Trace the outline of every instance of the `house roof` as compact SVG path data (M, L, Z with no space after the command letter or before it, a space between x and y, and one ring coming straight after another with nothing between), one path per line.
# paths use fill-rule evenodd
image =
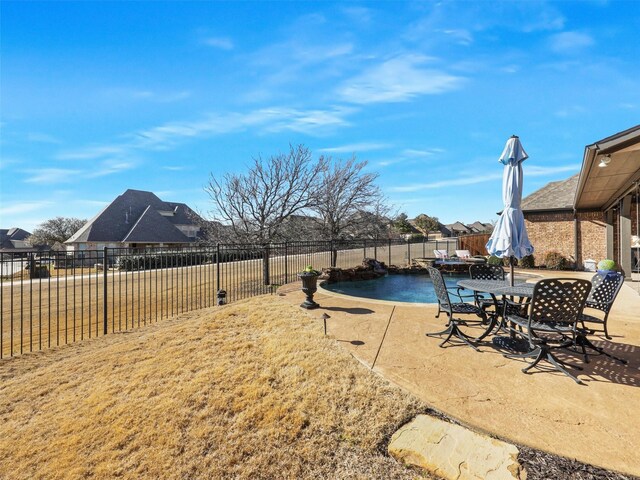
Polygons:
M489 223L483 223L479 221L474 222L474 223L467 225L472 231L477 232L484 232L492 230L493 226Z
M591 209L595 208L606 210L635 188L636 182L640 182L640 124L631 128L608 137L585 147L583 162L573 204L578 209ZM600 161L608 156L610 160L606 168L598 168Z
M27 247L25 240L32 234L27 231L20 228L14 227L9 229L0 229L0 248L7 249L23 248Z
M453 232L461 232L470 233L471 229L462 223L458 221L451 224L445 225L445 227L449 230Z
M578 183L579 173L567 179L559 181L551 182L523 199L521 205L523 212L528 211L572 210L573 210L573 201Z
M198 216L186 205L182 203L164 202L151 192L129 189L119 196L96 216L88 222L65 243L99 242L170 243L188 243L193 241L177 228L178 225L190 225L197 226Z

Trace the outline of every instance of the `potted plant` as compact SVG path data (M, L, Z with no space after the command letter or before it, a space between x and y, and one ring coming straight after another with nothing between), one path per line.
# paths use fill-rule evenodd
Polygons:
M319 304L313 300L313 296L317 289L317 279L321 272L314 270L312 266L308 265L303 272L299 273L298 276L302 282L302 292L306 294L306 299L300 306L306 309L314 309L319 307Z
M597 266L597 271L600 275L605 276L611 273L615 273L616 272L615 268L616 264L613 260L609 259L604 259L599 262Z

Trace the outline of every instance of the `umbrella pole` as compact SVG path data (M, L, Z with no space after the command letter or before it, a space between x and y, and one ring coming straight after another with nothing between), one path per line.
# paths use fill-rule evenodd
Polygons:
M514 268L513 257L510 257L510 285L513 286L514 286Z

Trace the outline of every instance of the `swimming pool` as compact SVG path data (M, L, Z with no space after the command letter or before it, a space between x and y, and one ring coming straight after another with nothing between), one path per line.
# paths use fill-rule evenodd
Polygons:
M429 274L398 274L396 275L389 275L377 279L369 280L330 283L324 282L320 287L333 292L351 296L390 301L420 303L438 303ZM445 275L444 279L448 287L456 287L459 280L469 278L468 275Z

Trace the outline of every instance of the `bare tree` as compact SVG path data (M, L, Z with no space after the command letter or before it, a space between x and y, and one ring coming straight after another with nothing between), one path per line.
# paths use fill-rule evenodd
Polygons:
M426 236L428 242L429 233L438 231L440 223L437 217L432 217L425 214L421 214L416 217L414 222L417 228L423 232Z
M212 175L205 189L212 201L214 219L229 226L236 241L266 245L270 242L280 240L285 220L295 214L309 208L313 205L318 176L324 167L324 161L313 162L310 151L302 145L295 147L290 145L289 152L272 156L265 160L260 157L254 158L253 163L246 174L226 174L220 181ZM269 284L268 258L263 258L264 282Z
M356 231L361 231L364 224L371 221L371 214L377 214L382 215L384 209L384 196L375 181L378 177L378 173L364 173L367 162L356 162L355 157L345 161L326 158L321 173L320 185L316 192L317 198L312 209L317 215L324 238L335 239L340 239L352 234Z
M345 161L341 160L334 160L330 158L325 158L321 169L319 186L316 191L317 199L311 209L317 215L316 220L324 237L332 240L339 239L365 231L372 221L383 218L386 208L383 194L375 182L378 177L378 173L364 173L367 161L357 162L355 157ZM335 253L331 264L335 264Z
M63 243L76 233L87 221L86 219L81 219L70 217L55 217L40 224L35 228L31 236L26 240L31 246L42 245L47 245L51 246L57 243Z
M254 159L253 164L246 174L226 174L221 181L212 176L205 188L213 203L214 219L230 226L237 239L247 242L263 244L279 239L283 221L292 215L310 207L314 200L314 190L318 175L323 166L323 162L312 163L311 153L306 147L300 145L295 148L291 145L288 153L275 155L265 161L260 157Z

